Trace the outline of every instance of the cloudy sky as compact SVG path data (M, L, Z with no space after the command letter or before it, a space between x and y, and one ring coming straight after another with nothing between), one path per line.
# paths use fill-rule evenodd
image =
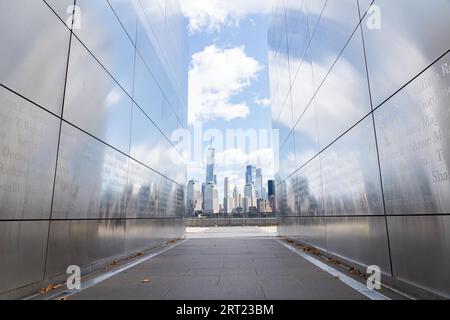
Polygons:
M272 0L180 0L182 9L188 24L191 62L189 76L189 125L192 132L201 125L203 132L213 128L226 136L226 129L243 130L254 129L259 134L266 132L270 135L271 125L270 94L268 72L268 56L267 33L272 7ZM244 150L238 146L226 145L222 148L216 145L216 169L221 199L223 195L223 178L228 175L233 188L236 183L242 192L245 181L245 166L250 163L262 168L265 181L273 178L273 153L270 139L258 139L258 146ZM194 159L189 162L188 179L205 180L205 163ZM202 148L207 148L209 143L204 143Z

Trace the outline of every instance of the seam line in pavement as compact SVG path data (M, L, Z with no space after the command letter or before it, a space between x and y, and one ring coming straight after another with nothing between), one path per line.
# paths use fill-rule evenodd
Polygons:
M309 262L313 264L331 275L338 278L339 280L365 296L372 300L391 300L390 298L372 289L370 289L366 286L358 281L350 277L328 265L324 263L305 253L298 250L292 246L289 245L280 240L275 240L280 244L285 247L289 250L305 259Z
M161 254L175 247L184 243L190 239L185 239L178 242L163 249L148 255L136 261L127 264L112 271L93 278L88 280L81 283L81 288L77 290L78 289L71 290L67 290L63 292L55 294L46 298L45 300L51 300L56 299L62 297L69 297L80 292L100 283L120 273L136 266Z

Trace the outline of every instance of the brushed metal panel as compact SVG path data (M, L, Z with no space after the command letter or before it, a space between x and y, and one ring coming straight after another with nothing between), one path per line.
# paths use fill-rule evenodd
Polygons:
M43 279L46 253L47 238L49 223L48 221L0 221L0 293L15 289Z
M76 4L80 9L82 13L82 27L73 31L81 41L113 76L118 83L132 96L135 47L117 18L107 1L77 0Z
M176 204L175 215L178 217L185 217L184 213L187 212L186 209L186 200L185 202L186 194L186 186L185 188L186 183L182 185L177 185L175 186L176 198Z
M308 161L318 154L321 149L319 144L317 122L317 115L315 102L313 101L306 110L294 129L295 144L296 162L296 168L300 168L302 166Z
M69 125L64 123L62 128L58 167L56 179L53 207L53 218L64 219L107 218L125 218L128 169L128 158L122 154Z
M378 105L408 82L422 70L428 66L448 50L449 50L448 33L450 29L450 3L446 0L423 1L419 0L400 0L396 1L386 0L376 0L374 4L379 7L381 15L381 29L369 30L364 20L363 26L370 81L374 105Z
M307 12L306 4L306 0L292 0L288 2L285 15L287 39L289 50L289 63L291 78L293 80L301 64L310 40L310 36Z
M63 118L125 153L129 153L130 136L131 114L132 102L130 98L117 84L98 63L81 44L75 37L72 41L71 55L67 83L64 113Z
M311 56L308 50L303 57L300 65L295 74L295 78L293 80L291 92L293 112L293 124L296 125L299 120L301 116L305 116L304 113L306 108L310 102L314 94L313 70L312 65L312 60ZM310 122L316 127L316 121Z
M326 219L327 244L329 252L349 260L365 266L374 265L378 265L384 274L391 275L389 257L389 251L387 237L385 217L330 217Z
M133 117L131 147L131 156L141 162L163 175L175 181L185 181L185 163L176 149L171 143L145 115L140 109L135 107L133 110Z
M176 129L178 129L178 120L175 111L172 107L167 98L162 98L161 112L162 116L160 121L158 122L158 126L166 136L170 138ZM166 96L175 96L175 92L172 90L166 92Z
M59 19L43 1L23 0L0 2L0 37L1 41L0 52L0 83L10 88L54 113L59 115L61 111L69 42L70 32Z
M126 252L131 252L143 249L150 249L162 245L166 242L180 237L184 234L185 226L184 221L181 217L176 219L137 219L139 220L130 219L126 221L125 248Z
M296 205L297 199L297 195L293 189L297 186L296 179L297 181L295 174L285 180L281 185L281 194L282 198L279 200L281 201L280 206L281 211L283 216L298 216L298 205Z
M282 184L276 184L275 191L275 200L276 212L279 217L283 217L284 215L282 207L283 200L282 202L283 196L283 189L284 189Z
M400 280L450 299L450 279L448 271L450 268L450 216L397 216L395 217L388 217L388 221L390 240L392 251L392 259L394 276Z
M107 0L113 9L113 10L118 17L121 23L124 27L129 36L134 43L136 43L136 37L137 23L138 15L136 11L136 6L134 6L132 1L114 0Z
M294 139L289 135L291 135L293 127L293 117L291 100L290 96L291 94L289 91L289 95L285 103L279 116L276 121L277 122L277 126L279 137L280 145L284 147L284 145L288 139Z
M360 16L363 17L369 9L374 1L375 0L358 0L360 12ZM371 12L370 10L369 14L373 14L372 10Z
M160 195L161 181L164 177L142 165L132 160L130 160L127 195L127 218L145 218L158 217L159 213L159 205L161 201Z
M370 115L361 122L322 153L320 158L321 162L325 211L325 215L361 215L384 214L381 186L372 117Z
M282 217L279 225L277 230L281 236L287 237L301 242L321 249L327 251L326 224L325 218L315 217Z
M73 10L74 0L44 0L56 13L66 24L69 28L71 28L72 22L72 14Z
M174 217L179 216L179 212L177 212L178 202L177 204L179 186L173 182L165 178L161 179L161 187L159 195L159 217Z
M275 168L280 181L285 180L289 175L293 174L296 169L296 155L295 150L294 139L293 134L290 134L287 139L284 145L280 148L279 153L279 161L278 168Z
M309 32L312 37L315 32L319 21L325 6L327 2L327 0L306 0L306 8L308 16Z
M124 254L125 220L80 220L76 221L72 220L52 221L50 227L47 266L45 274L48 277L64 274L69 265L77 265L82 268L87 267L95 263L110 262L113 258Z
M5 89L0 86L0 220L7 219L44 219L49 217L55 169L59 127L59 119Z
M294 237L294 235L296 235L295 229L296 221L297 217L287 216L283 215L279 217L279 223L277 227L277 232L278 232L280 236L289 237Z
M314 216L323 215L323 191L320 158L318 156L301 169L299 171L296 175L297 179L297 185L295 189L299 216Z
M163 92L168 86L169 78L161 61L161 54L158 50L158 42L156 42L154 38L151 38L151 28L141 16L138 22L137 33L137 48L138 52L148 68L155 79L158 85ZM138 71L138 66L135 71Z
M448 106L450 102L450 54L448 54L434 65L375 112L375 116L379 145L385 199L388 214L407 214L446 213L450 212L450 118Z
M134 89L134 94L133 98L139 106L152 120L155 123L159 126L162 119L162 108L163 106L162 101L164 98L163 93L160 88L153 75L141 57L137 55L136 60L135 80Z
M352 33L356 28L359 22L359 14L357 4L357 0L328 0L326 4L317 26L310 45L310 52L313 60L314 80L315 88L317 88L326 76L335 61L338 57ZM347 74L345 79L351 79L351 75ZM318 7L314 7L315 11L320 8L320 4L317 4Z
M367 79L362 42L361 33L359 28L354 34L323 84L315 98L317 111L319 140L321 148L325 148L328 145L371 111L371 107ZM326 65L321 65L315 64L313 68L315 75L318 68L325 70ZM321 49L326 53L329 47L326 47Z

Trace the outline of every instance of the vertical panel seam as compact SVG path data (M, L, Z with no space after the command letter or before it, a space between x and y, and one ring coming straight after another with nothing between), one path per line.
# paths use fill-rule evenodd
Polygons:
M54 174L52 194L50 206L50 214L48 222L47 242L46 246L44 267L43 280L47 279L46 278L47 272L47 266L49 249L50 237L51 224L53 215L54 197L55 197L56 181L58 167L60 148L61 137L63 121L63 117L67 85L70 57L73 32L73 28L76 6L76 0L74 0L72 10L72 19L70 28L70 32L68 46L66 65L64 84L62 100L61 108L61 112L58 137L56 155L55 169Z
M360 27L364 58L369 97L371 108L371 114L374 133L375 146L377 158L378 171L380 184L381 193L384 215L386 234L389 259L390 266L391 276L394 277L394 272L393 268L391 248L387 215L385 199L383 181L381 169L381 164L379 152L378 141L374 112L372 95L371 86L369 75L369 71L366 52L365 41L363 29L362 24L362 18L360 4L359 5L360 0L357 0L359 16L360 16Z

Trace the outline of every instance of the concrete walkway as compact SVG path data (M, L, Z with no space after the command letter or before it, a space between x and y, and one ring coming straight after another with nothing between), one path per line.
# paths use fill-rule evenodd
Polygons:
M186 236L188 240L154 257L70 297L70 299L218 299L365 299L367 298L328 273L323 271L277 242L275 228L241 227L229 227L227 228L190 229Z

